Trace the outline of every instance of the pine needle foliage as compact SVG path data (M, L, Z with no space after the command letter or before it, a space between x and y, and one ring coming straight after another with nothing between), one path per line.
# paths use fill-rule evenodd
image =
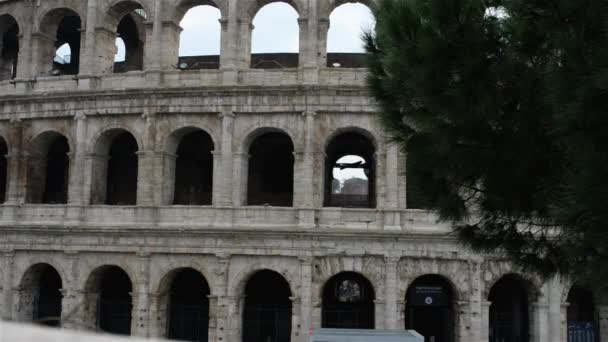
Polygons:
M392 138L406 149L420 189L424 192L426 206L437 211L442 219L453 222L460 239L476 250L505 253L521 266L545 276L561 273L570 275L582 282L608 283L608 0L380 0L372 9L377 21L374 31L365 34L369 70L368 85L380 108L380 118Z

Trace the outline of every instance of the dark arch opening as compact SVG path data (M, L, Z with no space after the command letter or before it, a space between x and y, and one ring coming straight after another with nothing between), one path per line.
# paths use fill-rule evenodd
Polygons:
M369 280L360 274L353 272L343 272L334 276L325 284L323 292L322 317L322 328L329 328L354 329L374 329L375 325L375 306L374 304L375 296L373 288Z
M209 298L210 290L207 282L203 275L192 269L185 269L178 272L171 283L168 314L168 330L167 337L171 339L187 341L199 341L203 342L208 340L209 317Z
M81 30L81 19L76 15L65 15L59 23L56 34L56 40L55 45L56 53L53 58L53 75L75 75L79 73L79 69ZM65 45L67 45L70 49L65 51L69 51L69 54L61 53L60 48Z
M114 66L114 73L119 73L143 69L144 45L141 35L138 23L142 23L144 19L141 14L141 7L139 12L133 11L122 18L117 27L117 47L119 47L118 41L121 40L124 45L124 60L115 61Z
M129 132L120 132L112 141L109 151L109 157L107 169L106 196L105 204L112 205L135 205L137 194L138 162L138 155L137 157L138 146L134 137Z
M437 187L432 173L424 169L424 166L428 164L428 158L426 155L426 149L431 145L427 143L427 139L423 136L416 136L408 141L406 151L406 181L407 185L406 200L408 208L417 209L430 209L437 195L432 191L436 191Z
M201 130L196 130L183 136L177 149L177 153L175 177L175 183L174 204L181 205L210 205L212 201L213 163L213 157L212 153L214 146L212 139L207 133Z
M489 295L489 300L491 303L489 313L489 342L529 342L529 303L527 287L522 279L514 275L506 275L499 280L492 288Z
M249 151L250 157L249 161L247 189L247 205L259 205L282 206L288 207L293 205L293 192L294 148L291 139L286 134L277 132L270 132L262 135L256 138L251 145Z
M31 267L26 273L22 282L23 291L22 294L22 300L27 301L21 304L27 306L26 310L31 313L31 319L38 324L55 327L59 327L61 322L62 300L62 280L55 268L47 264L38 264Z
M8 164L7 160L8 148L5 140L0 136L0 203L4 203L6 201L7 181L8 181L7 176L7 170Z
M273 271L267 270L263 270L254 274L247 283L245 290L245 307L243 313L243 342L289 342L291 334L292 304L290 299L291 293L289 285L283 276Z
M116 266L107 266L104 270L100 270L99 292L97 324L99 330L113 334L130 335L131 329L131 323L132 303L131 299L132 285L128 275L120 268Z
M405 329L413 329L425 337L425 341L442 342L453 342L455 321L453 306L453 293L452 286L444 279L440 276L434 275L427 275L416 279L408 289L406 296L406 310Z
M46 161L46 172L44 192L42 200L42 203L54 204L55 203L67 203L68 195L69 160L68 154L70 150L67 138L63 136L59 136L51 144L48 151Z
M19 28L14 18L8 15L1 15L0 20L0 80L5 80L12 79L16 77L19 48Z
M580 286L573 286L568 294L567 302L569 303L567 310L568 338L568 342L600 342L600 334L598 320L598 315L596 311L592 292Z
M327 147L325 165L325 195L324 206L331 207L375 208L376 204L376 192L375 147L369 139L358 133L352 132L347 132L335 136L330 142ZM356 173L352 172L350 178L339 179L336 171L347 170L346 174L348 174L348 170L362 170L366 178L356 177ZM340 160L345 157L351 157L347 160Z

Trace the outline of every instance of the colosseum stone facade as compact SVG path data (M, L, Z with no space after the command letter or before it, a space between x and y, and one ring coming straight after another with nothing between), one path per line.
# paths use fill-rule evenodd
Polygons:
M405 152L389 142L374 115L375 107L366 91L361 56L330 54L325 49L330 14L343 0L293 0L288 3L299 13L299 53L269 56L250 54L252 18L270 0L0 0L0 200L0 312L4 320L35 322L68 328L200 341L259 342L306 341L312 328L417 329L433 342L585 342L608 341L608 301L562 278L543 280L521 272L499 255L480 255L461 246L433 213L409 204ZM189 8L199 5L215 6L221 13L221 55L186 59L178 57L179 22ZM356 183L357 193L339 193L333 178L333 169L363 169L368 183ZM123 39L127 50L124 62L114 63L116 35ZM69 60L56 60L55 49L67 43L72 51ZM360 156L360 163L338 162L345 155Z

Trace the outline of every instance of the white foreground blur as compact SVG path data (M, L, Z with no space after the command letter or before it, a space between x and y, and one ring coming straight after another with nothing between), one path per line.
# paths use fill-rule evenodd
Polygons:
M162 340L154 340L128 337L106 334L97 334L88 332L76 331L54 328L49 328L31 324L25 324L9 322L0 320L0 342L128 342L159 342Z

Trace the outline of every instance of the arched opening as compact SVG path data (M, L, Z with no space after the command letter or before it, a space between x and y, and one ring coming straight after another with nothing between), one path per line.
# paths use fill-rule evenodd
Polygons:
M254 139L250 146L249 153L250 155L249 160L247 190L247 205L256 205L284 206L288 207L293 205L293 174L294 158L293 154L294 150L293 144L289 136L284 133L276 132L269 132L261 135Z
M5 80L12 79L16 77L19 48L19 28L15 19L9 15L0 15L0 81Z
M251 44L251 68L270 69L293 68L298 66L299 62L299 26L298 22L299 14L290 4L283 2L273 2L262 7L256 14L253 20L253 26Z
M452 287L445 279L440 276L434 275L427 275L418 278L409 286L406 296L405 328L414 330L425 337L425 342L453 342L455 321L453 306L454 299Z
M353 132L346 132L338 135L331 140L327 147L325 166L326 178L324 207L341 207L372 208L376 207L375 194L375 149L373 144L361 134Z
M374 304L375 296L373 287L367 278L360 274L353 272L342 272L332 277L325 285L323 291L322 316L322 328L329 328L354 329L374 329L375 325L375 309Z
M180 22L180 26L182 30L179 37L179 60L178 67L182 70L209 69L218 69L220 64L221 27L220 23L221 13L219 9L207 1L195 1L195 4L205 4L192 7L188 9Z
M117 53L114 60L114 73L119 73L143 69L144 46L145 36L145 29L143 24L145 15L141 6L131 2L127 2L119 12L122 12L130 10L127 14L123 15L116 28L117 36L115 40L115 44L117 48Z
M43 20L41 27L42 33L54 37L54 42L45 38L40 38L42 45L51 45L47 48L44 46L39 50L43 53L40 57L42 65L41 70L42 74L46 72L44 65L52 61L52 68L49 73L54 76L63 75L74 75L79 73L80 50L81 40L81 19L76 13L68 9L57 9L48 13ZM54 51L50 57L45 54L46 51Z
M177 133L182 137L176 151L177 157L175 163L175 183L173 204L180 205L210 205L212 201L213 163L213 156L214 144L210 136L205 131L198 129L190 128L181 130Z
M7 186L8 178L7 180L8 171L7 173L8 163L7 161L8 147L3 137L0 137L0 203L4 203L6 200Z
M365 66L365 49L363 39L363 33L374 29L375 23L375 19L370 9L366 5L359 3L347 3L339 6L332 11L330 15L330 25L327 36L327 66L337 68L360 68Z
M136 205L138 165L138 157L136 153L138 149L137 143L134 137L128 132L123 132L114 138L109 150L108 160L106 204L111 205Z
M173 275L168 296L167 338L176 340L189 341L208 341L209 316L209 300L210 290L207 282L203 275L191 268L177 270L175 275Z
M27 270L21 283L21 302L20 309L23 314L23 318L27 320L31 319L36 323L48 326L59 327L61 323L62 297L62 281L60 276L56 269L47 264L42 263L32 266Z
M33 140L28 158L27 197L28 203L61 204L67 203L68 191L69 161L69 156L70 148L67 138L59 133L50 131L41 134Z
M491 289L489 296L489 300L491 303L489 313L489 342L529 342L529 305L527 287L522 279L515 275L506 275L499 280Z
M117 266L112 266L108 265L96 269L90 276L86 286L86 298L85 302L86 308L90 315L95 315L96 330L114 334L130 335L131 330L132 298L131 300L132 287L132 283L126 272Z
M283 276L273 271L267 270L263 270L254 274L248 281L245 290L245 307L243 313L243 330L242 332L243 342L289 342L291 334L292 306L291 299L291 293L289 285Z
M122 129L111 129L102 135L96 145L93 163L93 173L92 194L91 203L96 204L119 205L135 205L137 197L138 159L137 153L138 149L138 145L136 140L132 134Z
M600 342L598 318L598 314L595 308L593 295L591 291L579 286L573 286L568 294L567 322L568 328L568 342Z

